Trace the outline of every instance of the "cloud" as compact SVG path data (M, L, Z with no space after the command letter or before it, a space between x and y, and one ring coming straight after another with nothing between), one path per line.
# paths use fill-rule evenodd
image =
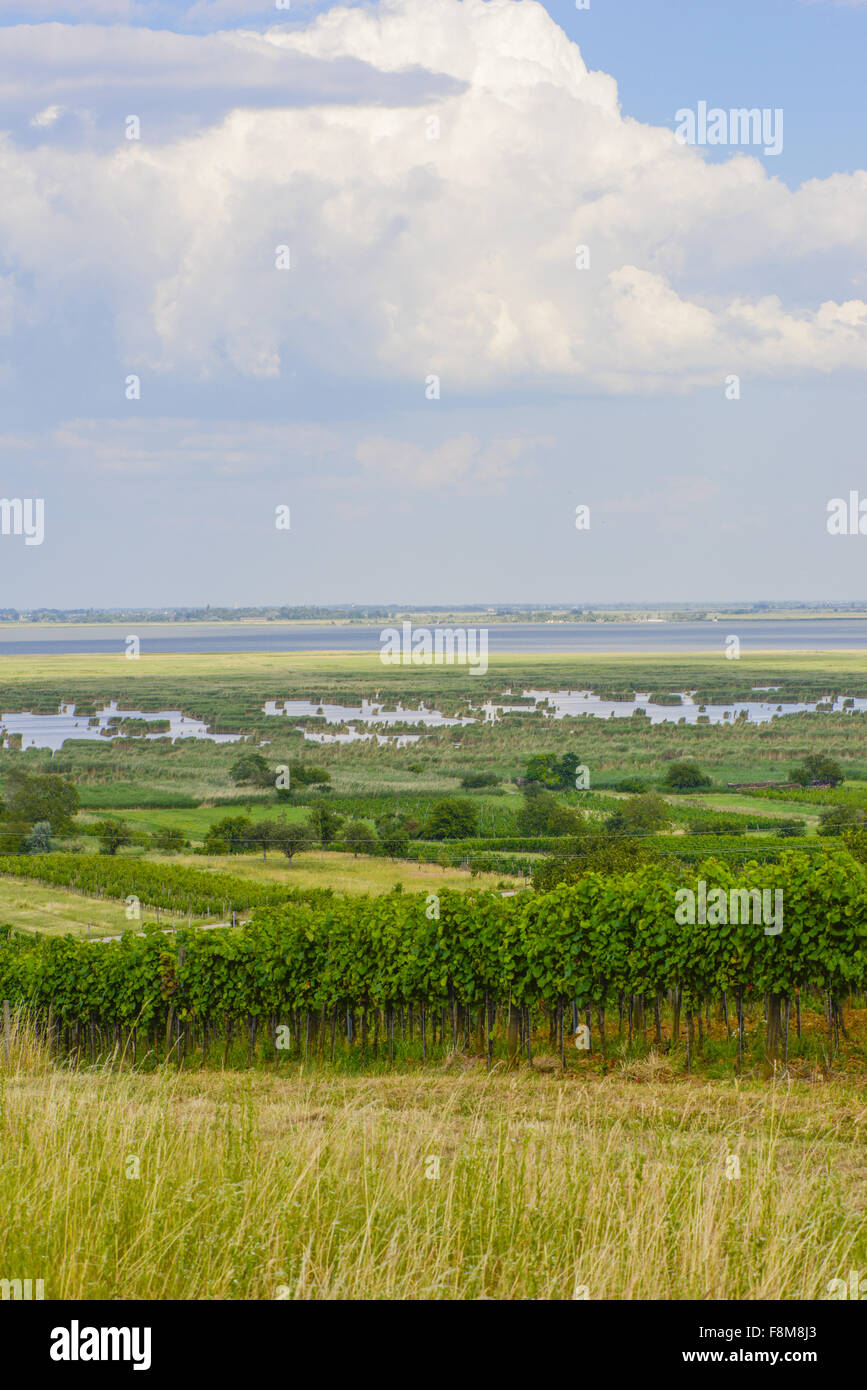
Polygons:
M130 369L190 381L277 380L297 372L418 390L431 372L441 376L443 402L476 392L679 392L723 382L726 375L779 376L867 370L867 303L860 297L867 240L867 171L835 175L792 191L744 153L719 164L678 143L671 131L623 116L613 77L588 70L579 51L535 0L383 0L375 7L330 9L305 28L190 36L90 26L58 28L36 48L40 28L9 30L9 68L0 95L30 120L49 104L87 110L94 89L114 92L114 115L152 98L154 115L143 108L140 142L113 135L110 148L70 148L62 142L67 113L34 132L30 149L18 132L0 144L0 250L22 311L47 331L85 295L114 325L119 355ZM163 95L166 113L154 139L148 130ZM291 269L277 269L277 246L290 247ZM588 247L589 267L577 268L576 248Z
M96 474L163 478L175 481L205 482L209 479L308 476L318 462L335 457L342 441L334 431L314 423L291 424L226 420L151 418L71 419L48 431L39 441L41 452L57 458L62 468L78 477ZM21 437L11 435L7 441L0 437L0 451L21 448Z
M260 33L241 31L194 35L119 26L50 24L6 28L3 40L4 65L0 69L0 127L14 133L18 142L92 145L111 155L125 136L125 119L130 113L139 116L143 139L174 142L219 124L232 109L285 108L354 102L405 107L460 87L454 80L426 72L422 67L399 73L380 72L351 55L326 60L280 47Z
M119 23L129 21L136 9L144 7L136 4L136 0L0 0L0 18L5 17L13 22L31 22L58 20L67 18L71 20L90 19Z
M533 455L537 449L549 447L555 442L550 437L493 439L488 445L466 432L429 448L415 443L378 436L363 439L357 447L356 457L363 467L365 483L415 491L440 490L498 490L508 480L518 476L529 476L534 470Z
M273 22L290 18L289 7L278 7L275 0L190 0L186 5L174 0L0 0L0 21L4 17L13 22L28 23L63 20L76 23L92 21L110 24L142 23L155 27L162 25L181 28L218 24L237 19L248 19L253 22ZM303 0L295 0L290 9L296 11L307 8Z

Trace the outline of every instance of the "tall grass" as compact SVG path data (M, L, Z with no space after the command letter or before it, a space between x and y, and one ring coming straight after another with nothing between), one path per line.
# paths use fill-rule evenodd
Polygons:
M693 1084L673 1077L661 1059L628 1063L615 1077L565 1080L529 1069L489 1075L456 1057L439 1070L356 1076L295 1066L283 1074L62 1069L51 1060L25 1020L19 1020L0 1055L0 1278L44 1278L46 1298L201 1299L523 1299L754 1299L827 1297L827 1281L867 1265L863 1094L843 1079L824 1085ZM733 1155L740 1163L740 1178L727 1178Z

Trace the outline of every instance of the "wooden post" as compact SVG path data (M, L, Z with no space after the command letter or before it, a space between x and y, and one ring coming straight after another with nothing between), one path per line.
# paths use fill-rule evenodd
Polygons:
M4 1053L4 1062L8 1067L9 1059L9 1044L11 1037L11 1022L10 1005L8 999L3 999L3 1031Z
M510 1001L507 1034L507 1059L510 1067L514 1067L517 1063L519 1040L520 1011L515 1004Z

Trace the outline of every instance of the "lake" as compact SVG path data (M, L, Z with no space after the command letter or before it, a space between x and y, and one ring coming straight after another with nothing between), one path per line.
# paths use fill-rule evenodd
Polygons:
M753 621L651 622L489 625L488 640L490 654L644 654L724 652L726 636L738 635L744 656L751 651L802 651L867 650L867 617L860 619L762 619ZM381 650L380 633L387 624L348 626L327 624L294 625L287 623L249 624L166 623L149 626L67 625L39 624L0 628L0 656L123 653L127 635L139 636L143 653L338 652L375 654Z

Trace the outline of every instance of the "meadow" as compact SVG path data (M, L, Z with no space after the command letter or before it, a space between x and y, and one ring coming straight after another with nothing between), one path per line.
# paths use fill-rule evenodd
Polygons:
M345 1072L326 1066L292 1064L283 1071L118 1071L110 1065L72 1070L57 1066L23 1022L0 1059L4 1161L0 1167L4 1275L45 1279L46 1299L390 1299L719 1300L826 1299L830 1281L867 1266L867 1174L863 1144L867 1112L860 1082L816 1073L804 1080L689 1081L656 1053L639 1061L623 1059L611 1075L560 1075L524 1065L517 1072L486 1074L480 1060L448 1058L435 1070Z

